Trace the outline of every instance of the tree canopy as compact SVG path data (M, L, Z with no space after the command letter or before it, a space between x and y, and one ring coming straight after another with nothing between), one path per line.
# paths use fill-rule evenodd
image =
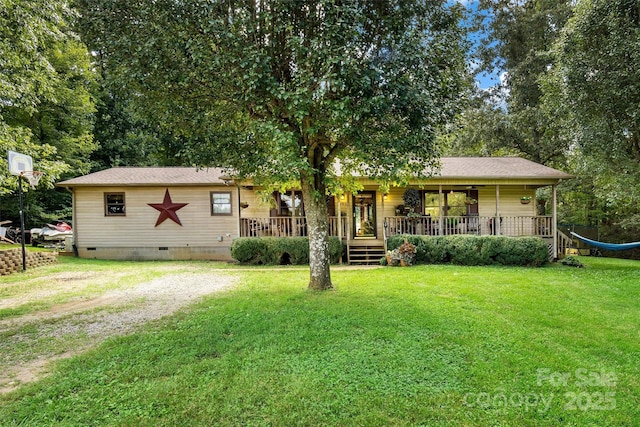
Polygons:
M149 121L183 139L181 154L193 164L223 166L231 169L241 178L250 178L258 182L299 181L305 198L311 248L311 288L331 288L327 254L328 222L325 196L335 160L340 159L344 174L356 169L378 179L401 179L436 165L440 151L436 135L457 113L466 75L462 34L459 26L460 8L443 1L416 0L383 2L322 0L299 2L283 0L261 1L197 1L184 3L171 0L148 2L81 0L79 4L87 40L98 55L112 88L121 87L130 92L138 110Z

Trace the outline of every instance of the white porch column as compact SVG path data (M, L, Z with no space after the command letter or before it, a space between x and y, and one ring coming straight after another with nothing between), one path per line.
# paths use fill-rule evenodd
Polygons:
M500 188L499 184L496 184L496 210L494 222L495 232L496 235L501 235L501 224L500 203Z
M552 185L552 222L553 244L553 252L554 260L558 258L558 244L557 221L557 192L556 185Z

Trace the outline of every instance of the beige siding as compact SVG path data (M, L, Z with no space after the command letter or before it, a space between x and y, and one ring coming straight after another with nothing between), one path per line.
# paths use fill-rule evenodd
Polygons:
M160 212L147 204L152 203L162 203L165 193L165 187L95 187L89 188L79 187L74 190L75 196L74 226L78 248L94 248L98 250L106 248L199 248L224 249L227 253L232 239L238 237L238 225L237 212L238 208L237 191L235 187L214 186L210 187L168 187L173 203L189 203L184 207L178 210L177 214L182 226L169 219L155 227ZM231 192L233 216L211 216L210 194L212 191ZM104 194L112 192L125 192L126 216L105 216Z
M240 192L240 198L241 202L249 203L247 208L241 210L241 217L245 218L258 217L269 217L270 211L269 205L263 202L257 193L257 190L241 187Z
M499 188L499 198L500 196L499 208L501 216L531 216L535 215L535 202L533 199L535 196L535 190L524 186L511 186L501 185ZM496 187L484 187L479 189L479 216L492 216L496 215ZM529 196L533 198L530 204L522 204L520 200L522 196Z

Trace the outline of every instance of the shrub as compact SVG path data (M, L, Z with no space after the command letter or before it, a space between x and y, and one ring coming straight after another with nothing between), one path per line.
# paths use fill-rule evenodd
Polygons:
M578 258L570 255L564 258L560 261L562 265L568 266L570 267L583 268L584 266Z
M282 264L305 265L309 263L309 241L307 237L244 237L233 240L231 247L231 254L234 259L243 264L260 265L278 265ZM329 242L330 263L337 263L343 255L343 246L341 241L336 237L330 237Z
M414 245L407 240L405 240L402 245L400 245L397 249L400 260L405 262L406 265L410 265L414 264L417 250L415 245Z
M402 235L389 238L388 243L388 249L392 250L399 247L406 240L416 246L416 263L450 263L462 265L492 265L540 266L548 262L548 249L546 244L542 239L535 237L483 236L465 235L439 236L416 236Z

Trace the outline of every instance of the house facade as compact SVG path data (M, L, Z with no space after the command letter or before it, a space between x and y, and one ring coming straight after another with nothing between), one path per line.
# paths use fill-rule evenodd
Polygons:
M233 182L218 169L172 168L115 168L58 183L73 192L74 243L80 257L119 259L229 259L232 239L253 236L303 236L307 235L303 196L299 189L268 194L247 182ZM353 263L375 263L384 253L386 238L398 234L443 235L462 234L524 236L538 236L549 242L550 256L557 257L559 247L556 216L555 188L560 181L572 177L565 173L518 157L443 157L440 173L430 179L384 190L374 181L365 177L357 178L363 189L353 194L327 196L331 235L339 237L347 247L347 261ZM549 200L536 200L536 188L551 187ZM404 195L409 187L415 206L407 206Z

